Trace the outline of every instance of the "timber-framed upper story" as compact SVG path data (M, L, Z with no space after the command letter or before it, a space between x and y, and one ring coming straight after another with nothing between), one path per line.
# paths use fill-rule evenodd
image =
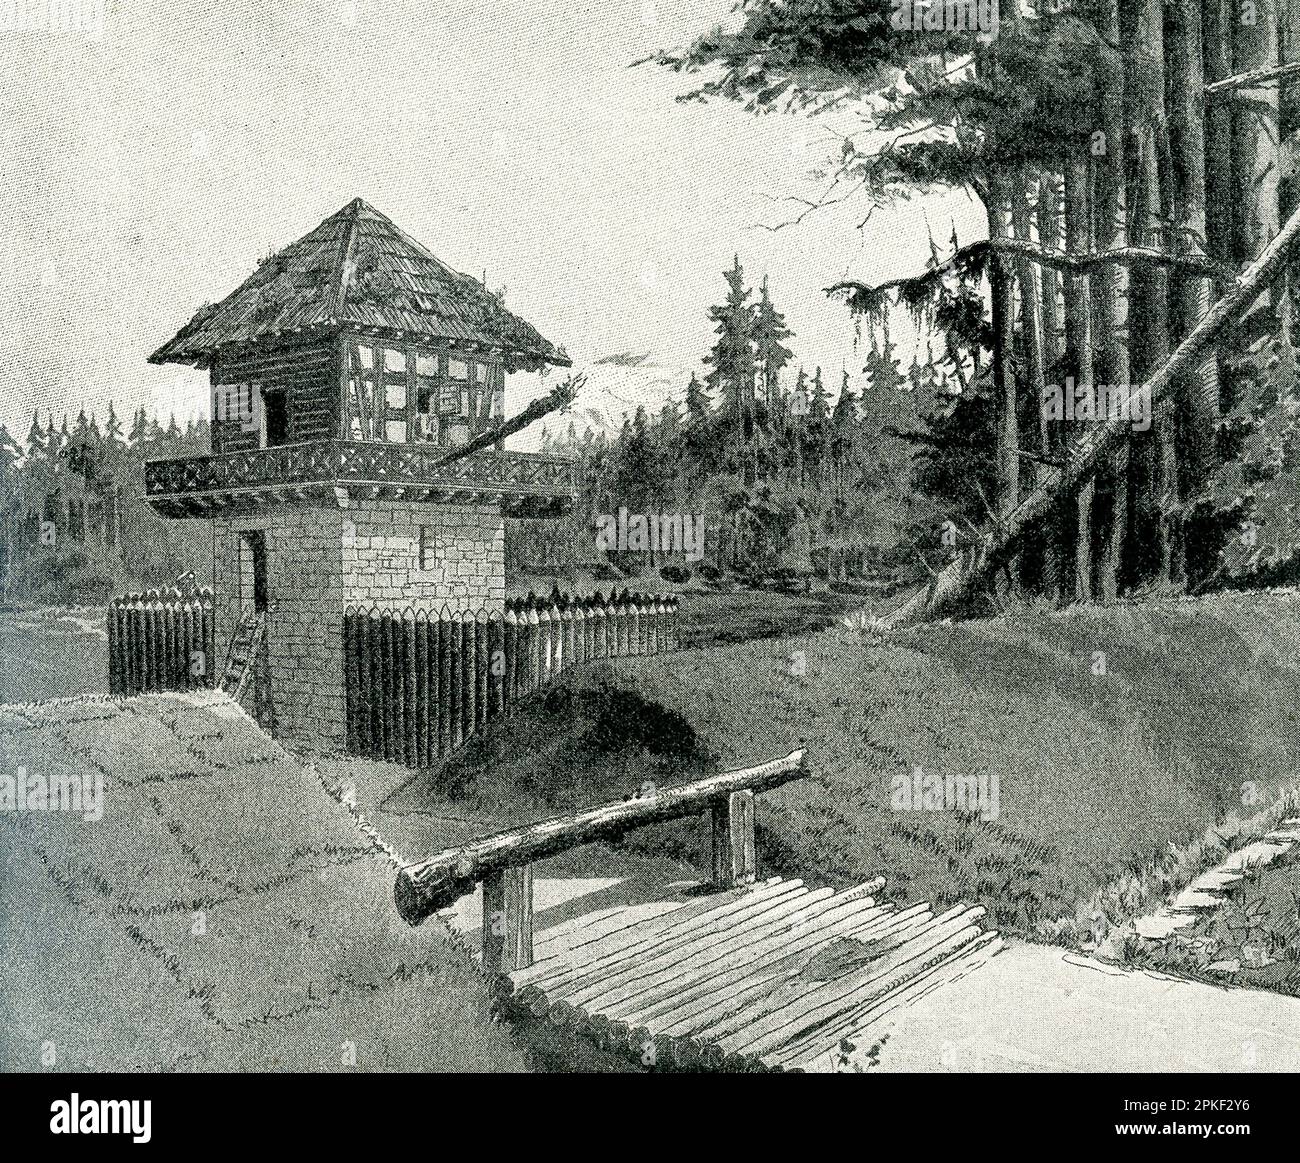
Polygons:
M384 479L416 471L415 484L446 485L445 456L503 421L506 374L570 366L569 356L505 306L481 281L453 270L366 202L356 198L303 237L263 260L253 274L219 303L201 308L173 338L148 357L152 363L184 363L210 372L212 456L149 465L145 491L155 506L174 515L196 515L212 508L197 498L237 483L295 485L295 474L311 467L311 483L326 484L321 472L367 463ZM553 459L506 453L497 445L500 463L490 464L492 453L476 453L454 472L457 493L469 484L467 472L484 476L482 495L555 498L573 492L563 467ZM352 444L370 446L370 452L347 451Z

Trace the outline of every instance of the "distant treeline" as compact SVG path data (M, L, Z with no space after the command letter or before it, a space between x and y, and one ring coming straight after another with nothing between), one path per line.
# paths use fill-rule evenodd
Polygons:
M914 542L942 518L942 503L919 491L914 445L927 442L927 419L948 409L955 394L929 363L902 369L889 342L867 351L862 368L842 369L829 384L821 368L792 370L794 355L784 343L793 336L763 280L755 302L738 259L726 278L726 300L709 311L718 338L704 358L704 379L691 374L682 402L670 398L655 415L639 406L614 436L570 423L564 433L543 432L543 450L578 457L582 492L572 514L559 521L513 523L507 540L508 564L524 572L562 563L608 561L632 571L673 562L711 574L726 572L743 577L813 574L829 578L914 576L921 568ZM647 517L652 528L657 515L703 516L705 532L702 561L688 562L684 553L622 546L607 552L596 532L622 510Z
M118 590L162 585L186 570L194 570L201 580L209 580L212 538L204 523L165 521L144 504L143 464L147 460L209 452L208 422L201 418L181 430L173 417L165 429L141 408L125 434L112 403L103 426L82 411L71 425L66 414L57 428L51 414L43 425L37 413L22 445L0 424L0 595L6 603L102 603Z

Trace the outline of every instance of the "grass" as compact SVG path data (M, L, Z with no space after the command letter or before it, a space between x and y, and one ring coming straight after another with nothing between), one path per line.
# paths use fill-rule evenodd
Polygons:
M814 777L764 795L759 812L762 869L843 883L883 875L896 899L982 902L998 928L1050 940L1071 941L1079 911L1118 879L1139 876L1241 809L1244 794L1268 801L1293 783L1300 760L1300 724L1295 707L1300 621L1294 597L1222 595L1198 601L1053 612L1026 608L986 621L924 626L888 636L868 622L624 661L574 673L447 765L428 788L489 812L517 793L558 810L624 795L646 779L675 781L808 748ZM994 821L954 811L893 811L890 780L919 766L926 774L998 777L1001 811ZM700 829L676 823L626 842L699 860Z
M151 696L117 702L97 698L0 709L0 761L6 769L104 778L104 816L96 822L62 813L0 814L0 938L5 970L0 996L0 1070L40 1070L43 1048L53 1045L59 1070L522 1070L528 1061L505 1028L492 1022L486 986L460 940L436 920L413 930L399 920L391 903L393 866L312 771L304 769L219 696Z
M0 702L9 703L61 698L107 690L107 637L104 607L79 607L20 611L12 610L0 611Z

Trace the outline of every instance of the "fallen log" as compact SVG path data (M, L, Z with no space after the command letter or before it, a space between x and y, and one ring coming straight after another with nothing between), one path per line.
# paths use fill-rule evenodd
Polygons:
M957 558L881 621L891 629L941 617L955 611L978 589L985 585L1016 553L1020 543L1045 516L1096 472L1104 458L1127 437L1130 421L1127 399L1119 414L1099 423L1070 448L1065 465L1047 470L1043 481L970 551ZM1199 365L1203 353L1279 274L1290 249L1300 237L1300 210L1296 211L1256 260L1245 269L1148 382L1129 395L1147 394L1152 410L1169 392L1174 381Z

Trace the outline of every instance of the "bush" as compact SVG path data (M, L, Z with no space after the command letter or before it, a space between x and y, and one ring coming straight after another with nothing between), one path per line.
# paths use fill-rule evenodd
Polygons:
M118 579L108 568L109 563L96 560L78 545L67 549L42 549L29 555L16 566L10 582L10 598L20 603L42 605L104 605L119 589Z
M670 563L661 567L659 573L664 580L676 584L684 584L690 581L692 574L690 569L682 565Z
M708 562L704 562L699 565L698 570L699 575L707 581L711 583L715 583L721 580L723 573L722 569L715 564Z

